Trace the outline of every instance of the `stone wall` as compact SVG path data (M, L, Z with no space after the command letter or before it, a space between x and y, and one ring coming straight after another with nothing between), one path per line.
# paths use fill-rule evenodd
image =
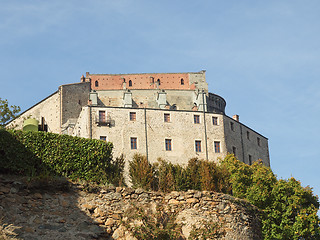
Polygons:
M134 206L138 206L145 210L155 211L156 206L162 206L166 209L176 214L176 222L183 225L181 239L187 239L193 226L201 226L205 222L213 223L217 222L220 226L219 231L222 235L221 239L239 240L252 239L261 240L261 228L257 209L245 201L221 193L192 191L184 192L173 192L166 194L154 192L149 192L139 189L112 187L97 189L97 193L90 193L82 191L82 186L74 184L61 180L53 182L32 183L26 184L23 179L0 175L0 212L2 228L6 228L10 225L15 228L16 238L21 239L45 240L50 239L102 239L135 240L131 233L122 224L123 220L133 224L138 224L134 219L128 218Z
M46 122L44 123L48 125L48 130L49 132L60 133L61 126L60 125L60 93L61 92L57 91L40 102L30 108L19 115L19 117L12 121L7 125L8 128L12 128L16 126L16 129L22 129L24 120L28 118L34 118L41 122L41 118L44 117Z
M243 162L247 164L251 164L255 161L261 159L266 166L270 167L270 163L268 147L268 139L255 131L246 126L240 122L233 119L225 115L223 117L224 124L225 140L227 148L227 152L233 153L233 147L235 147L236 152L235 154L238 159ZM249 154L251 157L251 163L249 161ZM232 123L233 127L230 127Z
M82 83L78 83L63 85L59 87L59 89L61 96L61 109L62 113L61 118L61 125L65 124L69 119L76 119L78 118L83 106L86 106L88 103L90 88L90 83L84 82Z

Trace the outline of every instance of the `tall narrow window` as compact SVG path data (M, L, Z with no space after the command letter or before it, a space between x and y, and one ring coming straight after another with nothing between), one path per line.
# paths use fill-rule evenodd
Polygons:
M181 85L184 85L184 79L181 79Z
M106 141L107 140L106 136L100 136L100 140Z
M258 146L261 146L261 141L259 137L257 137L257 142Z
M130 112L129 119L130 117L130 121L136 121L136 112Z
M247 131L247 139L250 140L250 133L251 132Z
M218 125L218 118L216 117L212 117L212 121L213 125Z
M199 124L200 122L200 115L194 115L194 122L195 124Z
M137 138L136 137L132 137L130 138L131 144L131 149L137 149Z
M236 147L233 146L232 149L234 156L236 156Z
M234 130L234 123L232 122L230 122L230 127L233 132Z
M95 83L95 87L98 87L99 85L98 81L96 79Z
M164 122L170 122L170 114L165 113L164 116Z
M160 79L157 79L157 84L160 85L161 85Z
M105 111L99 111L99 122L105 122L106 118L105 117Z
M219 141L215 141L214 144L215 153L220 153L220 142Z
M132 85L132 80L129 80L129 87L133 86Z
M171 151L172 149L172 140L170 139L165 139L165 147L166 151Z
M201 141L197 140L195 142L195 151L197 152L201 152Z
M250 155L248 155L249 165L252 165L252 156Z

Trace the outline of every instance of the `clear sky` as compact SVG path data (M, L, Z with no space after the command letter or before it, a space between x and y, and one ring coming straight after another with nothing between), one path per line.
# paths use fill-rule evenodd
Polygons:
M78 82L84 72L97 73L193 72L205 69L210 92L220 95L227 101L226 113L230 116L238 113L241 122L269 138L269 149L272 168L279 178L287 179L292 176L301 181L303 186L311 185L314 189L315 194L320 195L320 139L319 135L320 101L320 1L274 0L263 1L255 0L231 0L227 1L215 0L164 0L160 1L140 0L56 0L52 1L36 0L0 0L0 66L1 74L0 97L25 110L57 90L59 85Z

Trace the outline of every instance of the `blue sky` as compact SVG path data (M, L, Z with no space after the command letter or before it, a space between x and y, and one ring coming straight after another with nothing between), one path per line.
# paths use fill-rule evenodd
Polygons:
M1 74L0 97L8 99L11 104L19 105L24 110L56 91L59 85L80 81L80 76L86 72L95 73L189 72L205 69L210 92L223 96L227 102L226 115L239 114L241 122L269 138L269 148L272 168L279 178L288 178L292 176L300 180L304 186L311 185L316 195L320 194L319 172L320 168L320 140L319 136L320 102L320 1L314 0L304 1L288 0L250 1L184 0L158 1L136 0L96 0L86 1L80 0L56 1L30 0L0 0L0 64Z

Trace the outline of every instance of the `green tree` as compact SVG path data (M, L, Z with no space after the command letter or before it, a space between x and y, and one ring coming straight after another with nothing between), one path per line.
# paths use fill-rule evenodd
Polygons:
M237 197L246 199L261 210L262 230L265 240L282 239L294 240L307 239L320 239L320 220L317 214L319 207L318 197L313 195L311 187L302 187L300 182L293 178L286 180L277 180L271 169L265 166L259 161L255 162L252 166L247 165L237 160L233 155L229 155L222 161L222 165L228 169L230 176L230 182L232 186L233 195Z
M11 120L15 118L20 111L20 107L18 106L12 105L10 106L7 100L7 99L2 100L0 97L0 127L2 127Z
M262 220L263 226L263 233L266 239L288 239L292 240L305 239L320 239L320 225L319 217L316 215L319 208L319 204L317 196L314 196L311 188L307 187L306 188L302 187L300 182L293 178L277 181L270 194L272 201L263 207L264 215Z

